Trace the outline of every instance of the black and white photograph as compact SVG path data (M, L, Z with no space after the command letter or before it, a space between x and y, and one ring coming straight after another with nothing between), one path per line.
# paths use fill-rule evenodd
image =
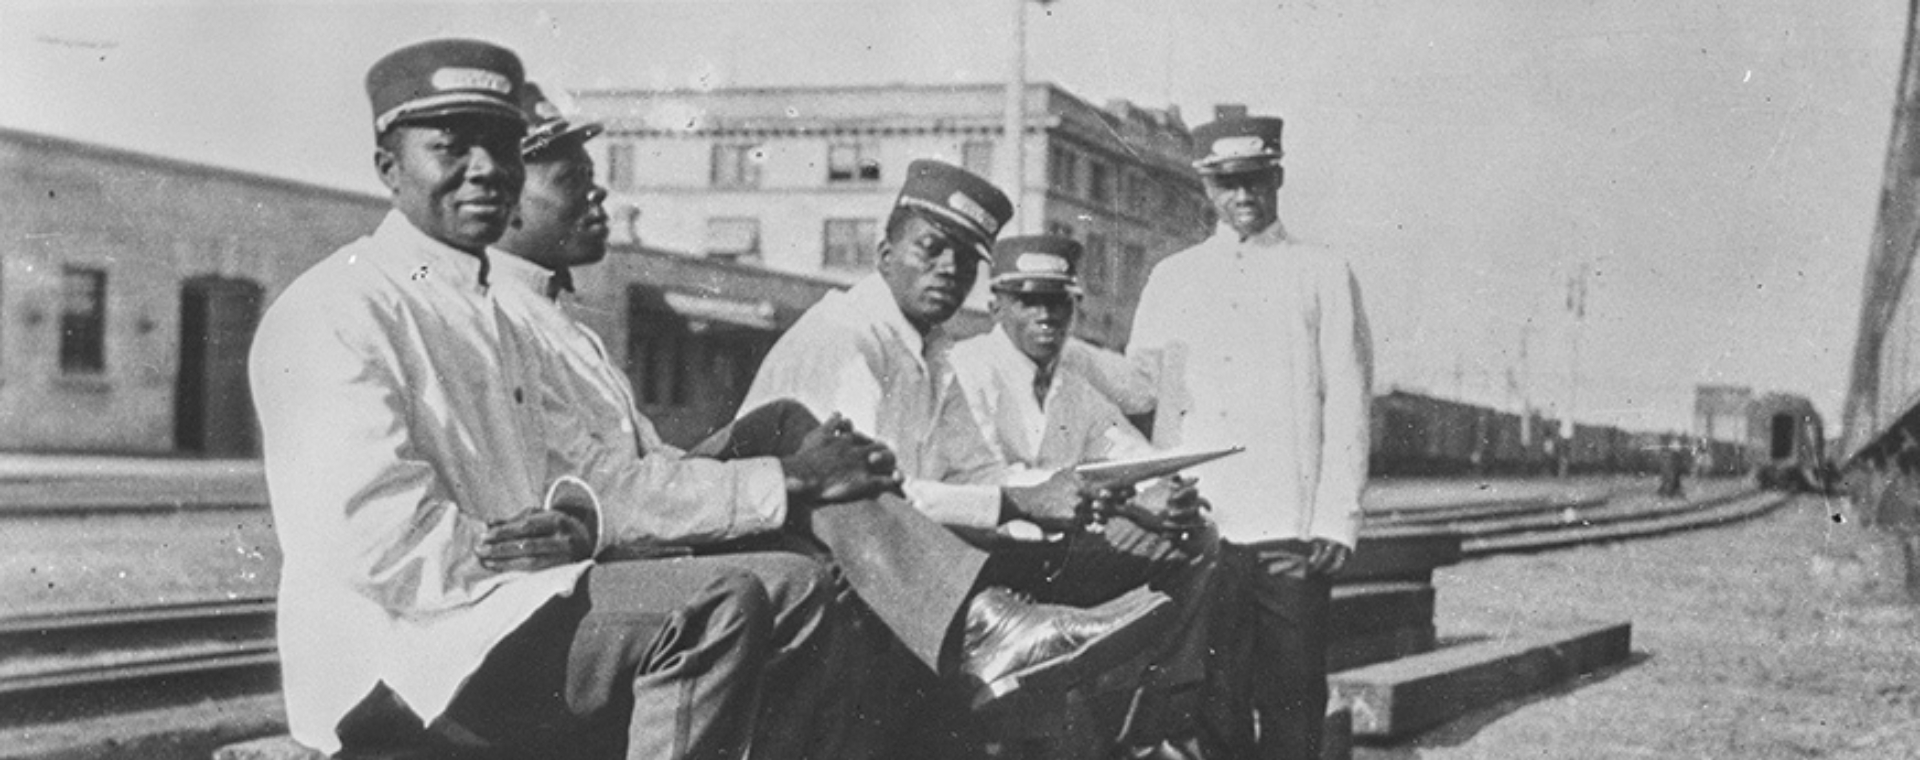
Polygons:
M654 760L1287 760L1888 759L1920 757L1920 283L1920 2L1377 0L526 0L0 0L0 760Z

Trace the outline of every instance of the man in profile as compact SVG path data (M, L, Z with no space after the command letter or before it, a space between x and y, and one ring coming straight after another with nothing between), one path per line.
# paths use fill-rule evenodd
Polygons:
M572 121L535 92L526 105L533 127L523 146L529 176L516 220L499 244L497 294L507 323L524 326L532 341L526 349L540 367L538 405L547 417L549 467L579 476L599 498L607 554L690 555L732 561L760 576L776 602L794 594L788 577L760 572L768 558L742 548L780 548L785 560L826 559L836 564L882 620L931 670L993 673L992 667L1041 679L1072 668L1076 656L1100 645L1128 617L1015 602L1001 592L980 589L968 565L981 555L896 497L865 498L838 492L811 495L822 505L789 515L784 528L728 517L734 522L704 526L685 518L713 513L688 497L717 498L692 488L702 482L730 483L727 473L777 464L791 482L807 472L809 438L857 441L870 458L868 476L892 476L893 457L832 416L824 424L792 401L778 400L750 409L739 421L686 453L665 444L635 406L631 387L597 336L561 307L575 268L596 263L606 255L606 191L593 182L593 164L584 144L599 132L599 125ZM841 744L833 723L845 718L830 706L848 690L820 688L830 678L873 663L842 661L846 648L823 647L823 651L775 651L773 665L777 692L807 695L779 702L783 712L767 716L786 729L765 728L755 752L775 757L845 757L872 749ZM951 639L957 610L970 619L993 616L1004 635L964 651ZM799 617L791 624L776 619L776 631L811 627ZM793 541L796 536L819 540L824 553ZM811 496L789 490L789 502Z

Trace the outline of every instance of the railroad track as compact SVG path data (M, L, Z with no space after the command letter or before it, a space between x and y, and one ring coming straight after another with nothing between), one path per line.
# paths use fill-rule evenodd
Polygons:
M1459 537L1463 557L1546 549L1643 537L1698 527L1716 525L1763 514L1787 502L1791 495L1738 487L1690 501L1666 501L1642 497L1558 499L1544 498L1373 513L1367 514L1361 532L1362 537L1383 541L1446 537Z
M0 618L0 722L93 707L120 708L144 691L156 700L176 702L212 690L274 686L279 662L274 641L274 601L265 597L244 599ZM1459 539L1453 558L1517 551L1529 551L1638 537L1743 519L1770 511L1791 497L1779 494L1739 490L1691 503L1652 503L1639 499L1524 500L1370 514L1361 537L1378 553L1426 551L1422 538Z
M41 717L122 709L151 702L175 703L197 697L270 684L277 675L273 600L258 598L0 618L0 721L30 721Z

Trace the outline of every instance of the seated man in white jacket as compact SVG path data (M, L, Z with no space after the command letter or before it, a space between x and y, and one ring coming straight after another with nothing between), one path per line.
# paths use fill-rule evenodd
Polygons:
M1073 239L1055 234L1004 238L995 245L990 285L995 329L954 345L951 356L956 379L979 423L984 440L1008 471L1009 483L1037 482L1060 470L1085 463L1150 456L1157 451L1128 420L1121 407L1104 391L1093 360L1099 348L1081 345L1077 361L1069 360L1070 334L1082 292L1077 274L1084 249ZM1191 483L1177 480L1148 487L1161 504L1177 488L1172 524L1149 512L1110 516L1097 534L1036 545L1027 585L1042 600L1082 601L1107 598L1141 584L1168 593L1181 603L1181 622L1156 661L1152 698L1204 681L1206 583L1218 554ZM1129 740L1146 743L1183 732L1179 716L1165 710L1130 721L1138 729Z

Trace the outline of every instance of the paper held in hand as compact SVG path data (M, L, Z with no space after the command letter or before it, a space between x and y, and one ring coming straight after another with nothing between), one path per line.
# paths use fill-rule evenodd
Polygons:
M1187 468L1245 451L1243 446L1197 452L1172 452L1141 458L1093 463L1075 466L1073 470L1089 486L1102 489L1130 486L1149 479L1171 475Z

